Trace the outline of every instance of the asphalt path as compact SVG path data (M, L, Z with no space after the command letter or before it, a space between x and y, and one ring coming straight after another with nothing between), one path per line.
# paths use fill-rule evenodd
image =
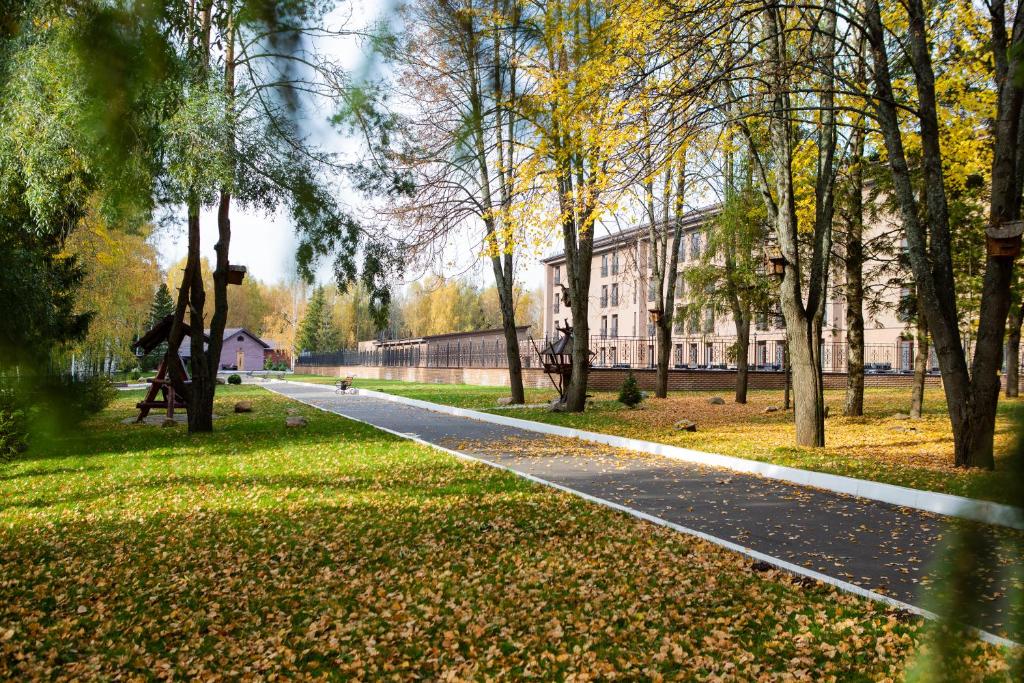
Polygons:
M269 388L322 409L473 456L674 523L927 610L937 611L949 583L939 578L948 566L949 549L961 521L895 505L652 455L627 452L463 417L458 417L373 397L335 393L334 387L275 381ZM976 627L1020 642L1009 605L1023 602L1012 599L1013 591L1020 591L1022 532L995 526L970 523L968 534L984 537L992 553L987 570L974 578L981 596L975 615L963 615Z

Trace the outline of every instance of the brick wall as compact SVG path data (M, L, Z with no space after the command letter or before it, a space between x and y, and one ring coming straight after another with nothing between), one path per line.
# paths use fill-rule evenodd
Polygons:
M507 370L500 368L437 368L415 367L339 366L318 366L296 365L297 372L335 377L352 376L358 379L389 380L437 384L466 384L484 386L509 386ZM669 370L669 389L674 391L687 390L727 391L735 388L736 371L682 370ZM619 388L630 371L626 369L592 369L589 378L589 387L595 390L612 391ZM784 385L784 374L776 372L750 372L748 381L750 389L782 389ZM906 374L865 375L866 387L911 387L912 375ZM547 375L537 368L523 368L524 387L533 388L548 388L553 386ZM655 382L655 369L632 369L641 389L653 390ZM845 389L847 377L844 373L824 373L826 389ZM926 387L941 387L941 378L930 374L926 379Z

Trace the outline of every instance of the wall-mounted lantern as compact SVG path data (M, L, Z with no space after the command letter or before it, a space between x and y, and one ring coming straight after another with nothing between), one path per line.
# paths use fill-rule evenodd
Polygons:
M787 262L779 246L774 244L769 244L764 246L765 261L768 272L774 275L781 280L784 276Z
M662 318L662 312L660 308L655 307L649 310L650 319L653 324L658 325Z
M986 229L986 245L988 255L997 258L1013 258L1019 255L1021 247L1021 239L1024 232L1024 220L1006 222L998 226L991 226Z
M228 284L237 285L243 284L242 283L247 270L246 266L236 265L229 265L228 267L227 280Z

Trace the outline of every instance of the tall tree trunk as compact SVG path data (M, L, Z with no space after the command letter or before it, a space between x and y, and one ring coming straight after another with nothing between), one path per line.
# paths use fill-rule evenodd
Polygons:
M920 291L931 336L939 360L954 439L954 461L957 466L994 468L993 440L1000 383L999 377L1014 264L1012 259L987 256L984 275L977 338L970 373L960 334L951 253L950 225L943 170L935 79L928 35L928 12L922 0L909 0L903 4L908 21L907 48L914 67L922 168L929 233L925 238L905 152L887 54L886 31L877 0L867 0L866 24L871 44L875 91L874 106L887 151L894 189L908 241L910 261ZM1024 49L1024 13L1016 12L1011 37L1006 32L1005 1L995 0L988 4L992 17L992 49L998 94L994 130L989 225L998 226L1020 217L1022 171L1020 131L1024 94L1020 77Z
M522 363L516 325L514 307L514 298L511 255L507 254L503 258L493 257L492 261L499 297L508 368L511 399L513 404L525 404L525 393L523 383Z
M668 378L671 353L671 323L666 324L664 316L656 326L656 390L655 395L659 398L666 398L668 391Z
M863 243L863 178L864 130L859 126L854 132L854 140L852 144L853 164L850 175L849 217L847 229L845 271L846 324L847 332L847 387L844 414L848 416L862 416L864 399L864 326L863 303L864 296L863 277L864 254Z
M212 411L203 408L208 403L212 405L212 394L215 381L210 375L206 342L204 313L206 296L201 269L198 265L192 272L192 281L189 291L189 325L191 329L191 396L188 413L188 429L190 433L201 432L208 432L212 430ZM195 234L194 247L198 257L200 249L200 207L198 201L192 201L189 206L190 236ZM193 239L188 247L193 250Z
M220 187L217 219L218 227L218 240L215 244L216 262L213 274L214 302L213 312L210 323L209 344L204 357L200 361L204 367L202 372L193 374L193 399L189 413L189 432L211 432L213 428L213 411L216 389L216 381L228 311L227 289L228 285L229 251L231 233L230 220L231 190L227 187ZM234 95L234 27L233 7L230 1L227 5L228 22L225 38L225 91L228 107L232 106ZM230 147L227 151L229 158L234 159L233 131L229 131ZM201 302L194 308L201 316L204 309ZM202 290L201 273L197 268L200 292ZM204 325L199 325L201 333Z
M922 314L919 305L917 318L916 341L916 349L914 363L914 372L910 411L910 417L916 419L921 418L922 414L924 395L929 353L928 330L925 319Z
M498 209L492 184L492 173L498 187L501 211L508 211L511 206L512 160L514 156L514 127L512 108L508 107L504 89L506 74L510 81L510 98L515 99L514 77L501 52L501 37L497 30L492 38L493 55L491 85L494 104L492 108L493 125L487 124L484 102L483 67L481 63L481 44L473 18L469 17L462 25L466 33L467 71L473 140L479 176L482 205L486 208L482 217L501 311L511 398L513 404L525 404L519 341L516 329L514 303L514 274L512 258L513 238L499 236L496 214ZM488 132L493 127L497 156L497 168L493 169L488 153ZM504 118L507 113L510 139L504 140Z
M1008 328L1007 353L1006 362L1007 366L1005 396L1010 397L1018 397L1019 391L1020 347L1022 322L1024 322L1024 304L1015 304L1011 309L1008 320Z
M565 393L565 409L572 412L581 412L585 409L590 360L589 337L589 291L591 275L593 244L593 225L587 225L584 231L575 239L576 232L575 221L570 217L573 226L564 226L567 261L567 271L571 286L570 297L570 308L572 315L573 341L572 352L572 370L569 383Z
M787 411L791 408L791 392L792 378L791 367L788 344L785 344L783 353L784 375L784 402L783 409Z
M751 316L743 312L738 306L734 306L733 312L736 328L737 337L736 348L736 358L737 368L735 392L735 402L739 404L747 404L747 399L749 372L749 343Z

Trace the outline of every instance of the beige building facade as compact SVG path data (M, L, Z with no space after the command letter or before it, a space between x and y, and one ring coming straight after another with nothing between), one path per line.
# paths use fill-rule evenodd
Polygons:
M647 261L648 227L643 224L595 239L589 300L589 326L595 367L641 368L654 366L654 326L649 315L654 302L654 289ZM873 304L865 309L865 361L867 373L911 373L915 346L912 322L901 311L901 301L910 294L904 273L894 278L891 267L865 263L865 289L871 291ZM676 307L688 304L699 313L674 315L671 366L678 369L709 369L724 370L735 368L735 326L731 316L714 311L677 284ZM830 278L830 295L826 305L823 334L823 370L845 373L847 340L846 311L841 270ZM753 368L770 371L782 369L785 332L779 315L761 311L751 328L749 358ZM561 301L562 286L568 283L564 254L556 254L543 260L545 266L543 331L546 338L557 335L557 328L572 322L571 311ZM678 275L700 259L706 242L705 225L717 212L716 206L684 215ZM865 227L865 240L889 238L899 249L898 226L880 222ZM938 368L933 355L930 366Z

